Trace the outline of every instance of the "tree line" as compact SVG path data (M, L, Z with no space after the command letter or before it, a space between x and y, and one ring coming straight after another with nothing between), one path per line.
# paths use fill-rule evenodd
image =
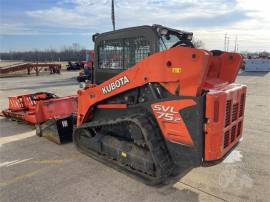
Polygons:
M55 49L43 50L23 51L18 51L0 52L0 59L3 60L16 60L40 62L57 61L81 61L85 60L87 51L86 49L82 47L77 43L73 43L72 45L68 47L64 47L59 51L53 50Z
M72 46L62 48L62 50L58 51L52 49L48 50L44 50L24 51L18 51L0 52L0 59L3 60L19 60L23 61L40 62L64 61L82 61L86 59L87 50L76 43L73 43ZM260 56L262 55L268 57L270 56L269 52L258 52L254 53L246 52L242 52L242 54L246 57L250 55L254 56ZM198 48L203 48L204 44L200 39L194 38L193 41L195 47Z
M3 60L18 60L22 61L41 62L63 61L81 61L86 60L87 49L86 51L86 49L82 47L77 43L73 43L71 46L67 47L63 47L62 50L58 51L54 50L55 49L44 50L22 51L18 51L0 52L0 59ZM194 46L198 48L204 46L204 44L201 40L197 39L193 39Z
M3 60L13 60L32 61L40 62L51 61L81 61L85 60L86 54L86 50L66 50L60 51L51 50L47 51L27 51L21 52L13 51L2 53L0 53L0 59Z

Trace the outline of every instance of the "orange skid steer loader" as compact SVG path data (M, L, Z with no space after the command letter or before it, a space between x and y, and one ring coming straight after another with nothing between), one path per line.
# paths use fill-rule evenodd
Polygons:
M241 54L218 51L208 51L195 48L192 43L192 33L173 29L158 25L130 28L94 35L96 57L94 63L92 84L78 91L78 108L77 127L73 134L73 141L80 151L100 161L123 170L132 175L138 177L148 184L156 184L161 183L170 175L177 166L200 166L205 163L222 160L237 144L242 136L246 91L246 86L234 83L243 59Z

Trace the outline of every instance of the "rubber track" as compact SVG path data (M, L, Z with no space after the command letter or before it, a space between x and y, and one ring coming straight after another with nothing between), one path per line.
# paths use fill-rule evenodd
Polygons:
M105 158L114 164L117 162L117 165L128 170L135 176L141 178L145 184L154 185L162 183L170 174L174 167L174 165L172 161L158 126L151 116L151 114L140 113L140 114L136 113L129 116L120 117L116 119L112 120L93 121L88 123L86 123L80 126L74 131L74 136L78 130L83 129L87 129L105 126L117 124L121 124L124 122L131 122L135 124L140 127L144 136L147 145L151 154L156 167L156 175L154 176L147 175L147 174L133 168L124 165L103 155L98 154L92 150L80 147L77 142L76 137L73 136L74 142L78 149L87 155L96 159L104 163L108 163L101 160L100 158L104 159ZM112 167L116 167L112 165Z

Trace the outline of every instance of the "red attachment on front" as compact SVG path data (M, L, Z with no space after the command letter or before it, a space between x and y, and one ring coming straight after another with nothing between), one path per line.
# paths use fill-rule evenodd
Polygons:
M60 118L66 117L77 113L77 96L71 96L56 98L52 98L45 100L34 101L33 98L36 94L28 94L26 95L17 96L13 97L9 97L9 109L3 111L3 115L9 118L13 118L23 120L33 124L39 124L51 119ZM37 98L46 98L46 93L39 93Z
M18 96L14 97L10 97L8 98L9 100L9 110L14 111L19 111L23 109L24 109L24 105L22 100L22 96Z
M25 109L34 110L36 106L36 101L31 99L32 94L28 95L26 95L22 96L22 98L23 104ZM39 97L45 97L45 94L44 94Z
M218 90L210 90L206 97L206 117L208 121L205 126L205 155L204 160L209 161L221 159L233 146L237 144L242 135L244 114L246 91L246 86L242 85L235 84L231 84Z

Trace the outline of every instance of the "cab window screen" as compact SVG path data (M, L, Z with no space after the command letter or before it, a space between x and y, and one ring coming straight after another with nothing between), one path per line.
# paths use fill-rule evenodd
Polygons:
M109 41L104 41L102 42L100 47L99 48L99 68L106 69L123 69L123 42L118 40L113 40Z
M143 37L135 37L133 38L128 38L117 40L110 40L102 41L99 47L99 68L114 69L127 69L132 66L146 57L150 54L150 42L148 41Z

